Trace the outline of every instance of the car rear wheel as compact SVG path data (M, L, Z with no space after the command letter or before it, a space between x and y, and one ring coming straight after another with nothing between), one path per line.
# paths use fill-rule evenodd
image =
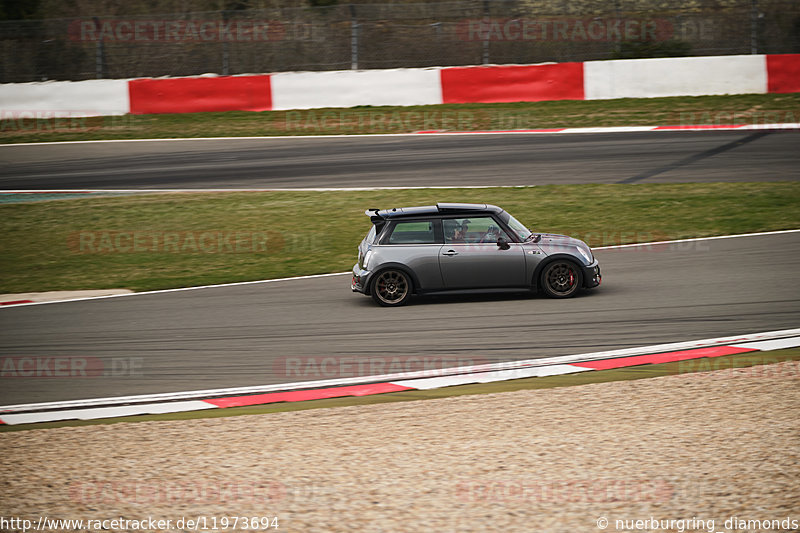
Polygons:
M541 286L545 294L552 298L567 298L575 295L582 285L582 272L574 263L564 260L557 260L545 267L541 277Z
M372 298L381 306L400 306L406 304L410 298L412 285L409 277L404 271L393 269L389 269L378 273L372 283L371 294Z

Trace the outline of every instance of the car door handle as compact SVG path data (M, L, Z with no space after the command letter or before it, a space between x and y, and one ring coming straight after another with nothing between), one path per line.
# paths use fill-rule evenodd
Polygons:
M443 252L442 255L449 256L453 256L458 255L458 252L457 252L453 250L448 250L447 252Z

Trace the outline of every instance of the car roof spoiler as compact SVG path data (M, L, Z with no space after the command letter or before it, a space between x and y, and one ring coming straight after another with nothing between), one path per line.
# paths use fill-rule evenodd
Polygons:
M398 208L394 208L387 210L383 210L372 208L366 210L365 215L369 216L373 223L377 223L396 216L426 216L456 212L466 213L471 212L475 213L480 212L502 212L502 209L496 206L487 204L449 203L440 202L435 205L429 206L425 206Z
M378 214L380 210L381 209L374 208L370 208L365 211L365 215L368 216L373 223L376 223L384 220L385 219Z
M452 211L482 210L485 210L490 207L486 204L453 203L446 203L440 202L436 204L436 206L439 212Z

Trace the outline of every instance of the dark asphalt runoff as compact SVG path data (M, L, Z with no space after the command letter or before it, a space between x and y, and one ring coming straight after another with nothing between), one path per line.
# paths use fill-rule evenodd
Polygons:
M786 131L697 132L657 132L550 135L433 135L200 140L0 146L0 189L58 189L103 188L132 189L169 188L283 188L574 184L584 183L637 183L800 180L800 132Z
M368 297L350 292L348 275L94 300L0 309L0 357L6 358L0 383L0 405L289 382L374 374L415 363L407 358L413 355L433 368L464 363L492 362L573 354L791 328L800 326L800 290L795 280L800 269L800 232L620 249L596 251L605 277L602 286L570 300L554 300L522 294L465 295L418 298L402 309L377 308ZM10 374L25 357L41 362L49 358L75 357L81 366L117 375L77 377L18 377Z

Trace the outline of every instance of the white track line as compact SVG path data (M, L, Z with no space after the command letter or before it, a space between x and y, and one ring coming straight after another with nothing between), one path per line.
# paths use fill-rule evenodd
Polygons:
M301 276L221 284L197 286L169 289L138 292L122 294L49 301L25 303L0 306L0 310L27 306L63 303L71 302L117 298L195 290L269 283L311 279L347 275L353 273L350 271L343 272ZM781 234L798 233L800 229L774 231L709 237L683 239L668 241L662 241L608 246L592 248L592 250L604 250L637 247L647 247L657 245L727 239L747 237L777 235Z
M782 338L772 340L752 342L737 344L733 345L734 347L752 349L762 351L769 351L790 348L798 346L798 338Z
M718 240L745 237L772 235L795 233L800 232L800 229L793 229L789 230L780 230L764 232L759 232L743 234L717 236L697 238L690 238L666 241L657 241L646 243L638 243L619 245L614 245L599 247L593 247L592 250L604 250L625 248L634 247L641 247L668 244L703 241L710 240Z
M108 406L118 405L186 400L282 391L330 387L377 382L395 382L401 380L432 377L432 370L379 375L256 386L186 391L178 392L66 401L49 402L0 406L0 417L5 413L13 413L59 409ZM800 329L791 329L656 345L608 351L553 357L439 369L435 371L437 377L449 375L490 372L556 365L649 354L714 346L746 343L800 336Z
M694 132L737 131L770 130L800 130L800 123L774 123L772 124L752 124L721 126L706 125L666 126L633 126L611 127L555 128L543 128L539 130L489 130L467 131L433 131L423 132L426 135L551 135L589 134L606 133Z
M427 136L432 134L416 133L397 133L395 134L363 134L303 135L265 136L221 137L172 138L153 138L131 139L106 139L71 141L61 141L26 143L0 144L0 147L25 146L66 145L77 144L102 143L124 143L157 142L214 141L239 140L269 140L280 139L284 140L309 139L350 138L392 137Z
M114 139L25 143L0 144L0 148L7 146L32 146L99 143L161 142L168 141L209 141L232 140L313 139L348 138L405 137L448 135L566 135L574 134L671 132L726 131L775 130L795 130L800 129L800 123L776 123L772 124L750 124L715 127L711 125L691 125L681 126L677 125L604 127L565 128L550 128L557 131L521 130L483 131L456 131L452 132L442 131L376 134L347 134L313 135L259 136L233 137L162 138L156 139Z
M288 281L322 278L326 277L339 276L353 273L348 271L348 272L331 273L323 274L271 279L229 283L223 284L207 285L168 289L119 294L93 297L78 298L70 299L28 303L0 306L0 309L27 306L93 300L97 300L113 298L125 296L132 296L158 294L203 289L228 287Z
M42 412L11 414L3 413L2 421L9 425L49 422L73 419L82 420L94 420L104 418L113 418L130 416L186 412L213 409L217 407L212 404L198 400L194 401L171 402L116 406L82 409L62 410Z

